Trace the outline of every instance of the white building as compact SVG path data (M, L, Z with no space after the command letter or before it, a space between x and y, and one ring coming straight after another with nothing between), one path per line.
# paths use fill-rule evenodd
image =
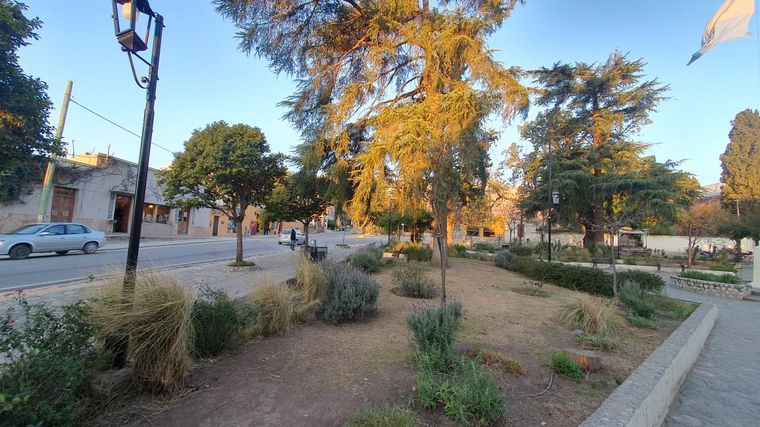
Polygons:
M48 204L45 210L47 221L78 222L111 235L129 234L134 206L134 192L137 174L137 164L100 153L87 153L68 159L59 159ZM182 234L197 236L209 235L210 209L193 209L184 211L167 206L163 198L163 192L156 182L156 169L149 169L143 217L142 236L168 236ZM23 224L37 222L42 189L42 181L33 185L30 193L19 202L0 206L0 233L9 231Z

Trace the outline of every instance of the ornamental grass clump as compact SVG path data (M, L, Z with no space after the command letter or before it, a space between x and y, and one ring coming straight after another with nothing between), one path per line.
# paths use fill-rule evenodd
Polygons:
M156 392L171 391L183 385L192 364L193 338L192 315L193 300L175 276L170 274L150 272L138 275L131 298L124 298L120 276L115 276L93 307L92 317L104 335L113 337L128 336L129 350L128 358L132 363L137 384L143 388Z
M392 270L392 282L395 287L394 292L404 296L415 298L433 298L436 294L436 287L434 282L429 276L429 268L427 264L415 261L411 261L404 263L400 263Z
M311 260L309 256L303 252L299 252L296 270L296 287L302 296L304 304L308 304L318 300L326 281L325 275L317 263Z
M256 314L256 320L253 329L253 334L259 336L264 336L285 335L290 329L294 312L294 307L297 296L287 285L268 280L249 295L248 302L253 308Z
M362 271L349 265L326 260L321 266L326 278L325 285L320 297L320 304L315 313L318 319L335 324L347 321L364 319L375 312L377 300L379 293L379 288L374 279Z
M613 299L603 298L586 295L582 295L576 302L565 308L561 315L561 319L570 327L579 328L592 335L605 334L616 326L616 320L615 316L617 309L617 302Z

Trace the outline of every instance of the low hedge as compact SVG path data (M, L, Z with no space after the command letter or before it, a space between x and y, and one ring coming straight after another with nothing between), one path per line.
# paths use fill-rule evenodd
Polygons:
M641 290L647 292L660 293L665 286L664 280L657 274L636 270L630 270L618 273L618 283L634 282L639 284Z

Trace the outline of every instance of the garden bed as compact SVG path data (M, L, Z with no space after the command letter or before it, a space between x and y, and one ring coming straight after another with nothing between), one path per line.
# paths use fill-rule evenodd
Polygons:
M161 399L145 396L128 401L123 407L113 408L100 422L105 424L200 425L237 425L254 423L258 425L339 425L368 405L398 404L402 406L415 401L413 364L410 354L410 335L404 320L415 305L438 303L402 297L392 293L391 272L386 268L375 276L381 286L376 315L368 320L336 326L315 322L295 327L288 335L265 339L194 370L186 387L175 394ZM464 309L462 328L458 336L456 350L461 355L483 348L517 360L524 372L518 376L496 370L492 371L508 402L502 425L529 425L576 426L597 409L604 400L681 322L662 318L657 330L639 329L626 323L621 310L619 325L611 338L614 348L601 352L604 367L600 372L588 374L579 383L556 375L549 391L537 397L526 397L544 391L552 375L549 365L553 352L571 348L584 348L559 319L560 311L580 297L582 293L546 284L540 289L549 295L542 297L514 292L529 286L523 276L495 267L492 263L466 259L450 259L451 268L447 272L448 294L451 299L462 302ZM414 412L428 425L453 425L441 409L425 410L413 405Z
M741 299L752 294L752 286L745 284L740 284L724 283L677 276L672 276L672 283L675 288L681 289L693 292L734 299Z

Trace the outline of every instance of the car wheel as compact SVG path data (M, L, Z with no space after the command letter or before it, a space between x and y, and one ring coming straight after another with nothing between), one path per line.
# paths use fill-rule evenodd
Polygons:
M16 260L23 259L29 256L31 252L31 247L25 244L19 244L10 249L9 254L10 258Z
M55 253L59 255L65 255L70 251L66 250L61 250L63 251L56 251Z
M98 247L98 246L97 242L87 242L83 247L82 249L85 254L93 254L97 251Z

